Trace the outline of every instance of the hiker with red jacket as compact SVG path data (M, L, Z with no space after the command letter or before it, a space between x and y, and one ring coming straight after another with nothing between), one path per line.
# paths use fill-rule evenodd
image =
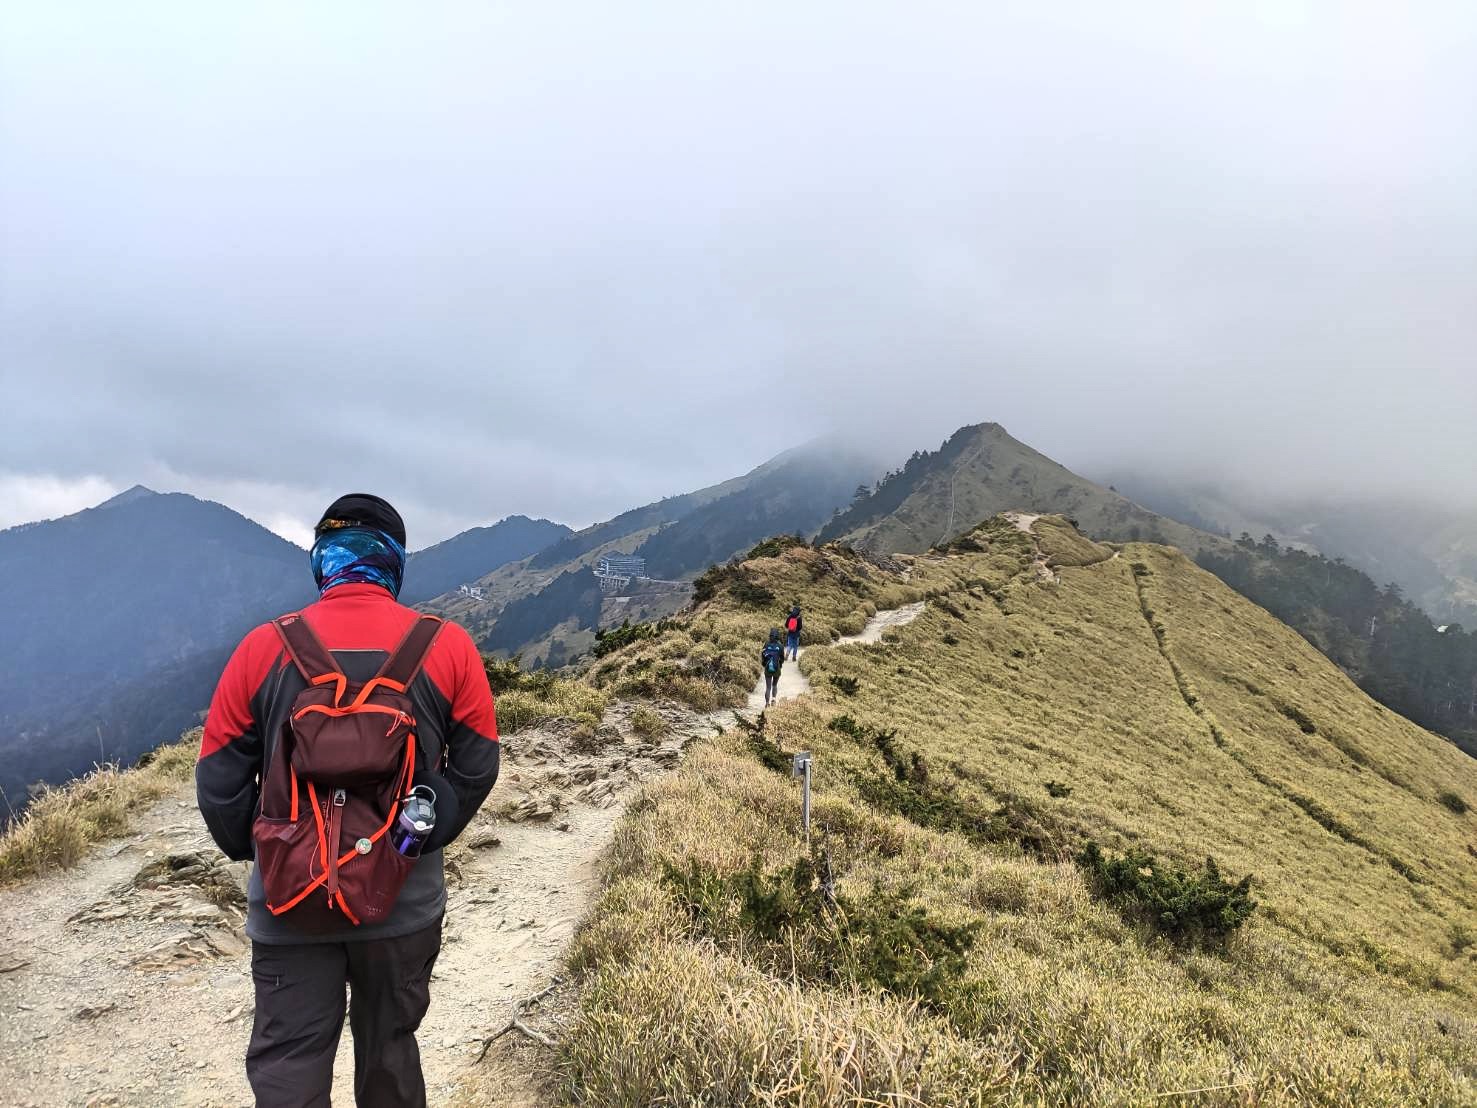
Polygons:
M786 636L786 650L792 660L797 660L801 634L803 627L803 621L800 606L796 603L791 609L785 622Z
M379 497L353 493L332 503L316 527L310 562L321 593L318 602L255 629L245 637L226 666L210 706L195 776L200 810L216 842L230 859L252 859L247 924L257 1005L245 1067L260 1108L329 1106L334 1060L347 1005L354 1046L356 1103L362 1108L425 1108L426 1094L415 1033L429 1006L430 975L439 952L446 893L441 850L460 834L489 794L498 774L499 752L493 702L481 657L465 630L397 604L406 558L404 524L395 509Z

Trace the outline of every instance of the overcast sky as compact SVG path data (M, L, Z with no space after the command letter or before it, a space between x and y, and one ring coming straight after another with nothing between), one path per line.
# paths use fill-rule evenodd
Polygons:
M1301 487L1384 488L1401 483L1472 504L1477 483L1477 4L1209 3L708 4L152 4L0 1L0 526L77 509L136 482L218 498L297 540L337 492L380 491L403 509L415 547L516 511L580 524L744 471L782 448L835 429L856 429L904 455L966 422L993 421L1087 474L1138 465Z

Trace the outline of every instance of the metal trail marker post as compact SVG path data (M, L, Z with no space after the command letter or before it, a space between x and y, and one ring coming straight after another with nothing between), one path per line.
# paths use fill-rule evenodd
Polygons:
M793 755L792 768L792 777L803 779L802 792L802 820L807 848L810 842L811 814L811 798L812 756L810 752L800 752Z

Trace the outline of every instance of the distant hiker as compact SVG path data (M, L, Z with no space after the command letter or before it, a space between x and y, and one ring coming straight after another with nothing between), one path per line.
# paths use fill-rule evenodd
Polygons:
M761 660L765 683L765 703L766 707L778 699L778 686L785 657L785 652L780 641L780 632L777 627L770 630L768 642L761 651Z
M259 1107L328 1106L349 985L348 1015L354 1044L356 1104L361 1108L425 1108L426 1094L415 1033L430 1004L430 977L439 952L446 895L441 852L470 822L497 779L499 756L494 707L482 660L465 630L397 604L406 558L404 524L395 509L378 497L354 493L332 503L316 527L310 563L321 594L317 603L254 629L238 646L221 677L208 713L196 775L198 805L216 842L230 859L252 859L246 929L251 941L256 1012L245 1067Z
M792 606L785 623L786 633L786 649L792 660L798 660L798 651L803 624L800 606L797 604Z

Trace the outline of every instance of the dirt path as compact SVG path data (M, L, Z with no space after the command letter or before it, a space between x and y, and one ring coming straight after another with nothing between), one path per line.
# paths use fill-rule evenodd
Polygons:
M209 842L187 786L152 806L129 839L101 846L78 869L7 891L0 903L0 931L6 938L0 971L0 1106L228 1106L252 1104L242 1062L254 1007L246 941L241 934L240 885L245 868L228 865ZM563 726L522 731L508 738L504 772L486 810L448 856L450 893L444 947L436 968L432 1007L419 1033L431 1104L442 1103L476 1056L482 1036L506 1022L512 1002L542 988L556 972L567 940L599 890L596 862L634 786L677 763L687 743L711 733L712 720L673 705L659 708L672 730L660 740L640 740L628 726L630 705L615 706L594 738ZM352 1053L346 1030L336 1072L335 1103L351 1104Z
M886 631L912 622L922 614L926 605L922 601L896 609L880 611L871 618L860 634L853 636L843 636L836 645L844 645L852 643L870 644L879 643Z
M872 617L860 633L839 638L833 645L870 644L880 642L884 632L911 622L923 612L926 603L920 602L900 608L880 611ZM778 700L788 700L812 691L812 685L800 670L798 661L787 661L781 672L778 693ZM762 675L754 689L750 694L745 709L751 712L763 712L765 684ZM802 658L806 652L803 647L798 653Z
M793 699L813 690L811 684L801 671L797 660L790 660L787 652L785 664L781 670L776 699L783 700ZM765 707L765 679L761 673L758 683L749 695L745 710L752 712L762 712ZM797 653L802 656L807 652L802 648Z
M1033 514L1016 511L1003 512L1004 517L1018 529L1026 533L1032 533L1032 528L1035 522L1041 518L1041 514Z

